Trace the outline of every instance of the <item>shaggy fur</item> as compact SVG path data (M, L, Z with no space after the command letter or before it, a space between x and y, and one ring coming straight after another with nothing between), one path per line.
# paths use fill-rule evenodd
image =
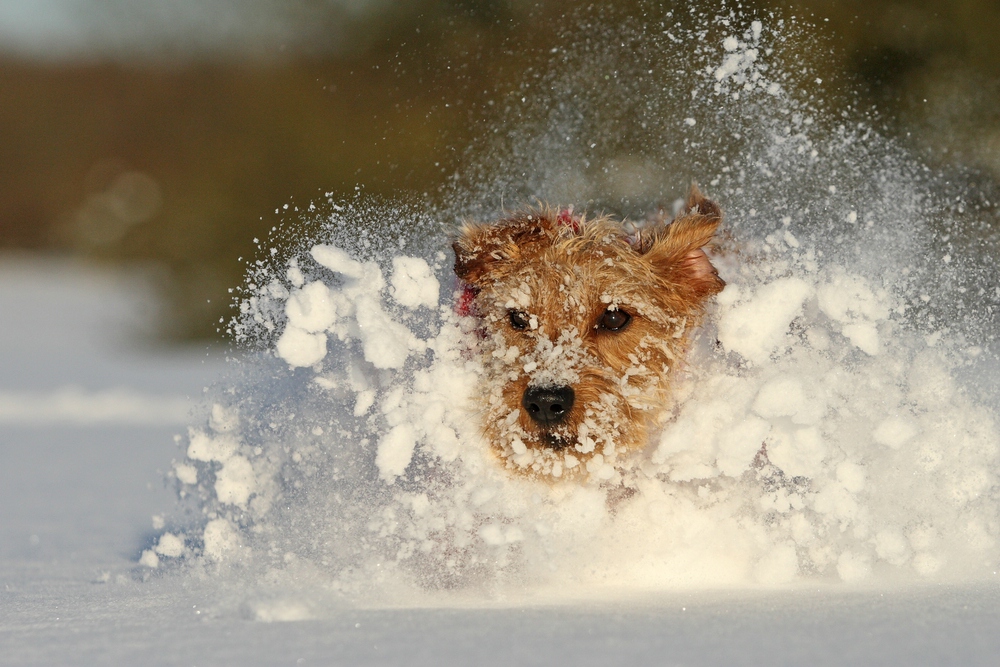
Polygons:
M671 373L683 357L691 332L701 321L706 300L725 287L705 253L722 218L720 209L693 187L684 212L671 223L661 219L630 236L620 222L608 217L586 219L547 208L522 212L491 225L465 224L455 245L455 273L466 285L464 309L480 320L481 348L485 373L480 389L485 412L482 420L484 435L507 467L532 474L566 477L582 474L606 475L625 452L645 446L656 418L669 403ZM526 391L569 391L571 407L554 423L545 423L529 415Z

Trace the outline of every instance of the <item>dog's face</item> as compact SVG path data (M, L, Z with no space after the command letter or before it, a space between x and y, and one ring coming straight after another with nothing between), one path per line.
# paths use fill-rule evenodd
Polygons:
M630 238L618 222L604 217L588 221L546 210L523 213L493 225L466 225L455 245L457 275L470 286L471 312L481 320L484 376L481 384L484 434L508 467L556 477L579 474L583 469L598 477L611 475L616 458L626 450L645 445L652 421L668 403L670 373L681 361L690 333L700 322L705 300L724 287L703 249L710 241L721 219L718 207L693 191L688 212L670 224L658 223Z

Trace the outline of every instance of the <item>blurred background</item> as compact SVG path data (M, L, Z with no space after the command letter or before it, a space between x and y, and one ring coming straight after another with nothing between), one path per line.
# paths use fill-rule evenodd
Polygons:
M153 278L164 307L156 335L166 339L216 338L219 318L232 315L230 288L243 283L244 259L255 256L255 242L296 207L327 196L350 197L359 186L372 195L408 193L434 201L493 109L491 102L518 86L526 70L546 52L551 37L586 0L25 0L0 0L0 253L63 255L118 267L142 266ZM801 57L829 84L824 91L855 90L863 105L876 107L882 126L933 166L994 187L1000 172L1000 3L984 0L743 0L742 6L765 16L770 11L818 25L830 44L803 43ZM618 0L619 10L640 16L650 2ZM658 8L720 7L718 2L655 3Z

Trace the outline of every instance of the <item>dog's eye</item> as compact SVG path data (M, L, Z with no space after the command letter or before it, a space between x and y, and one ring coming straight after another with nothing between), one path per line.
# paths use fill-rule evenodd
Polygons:
M627 327L631 320L631 316L627 312L620 310L612 310L610 309L605 311L599 323L599 327L605 330L615 332L620 331Z
M510 323L513 328L519 330L525 330L529 325L528 315L521 311L510 310L508 313Z

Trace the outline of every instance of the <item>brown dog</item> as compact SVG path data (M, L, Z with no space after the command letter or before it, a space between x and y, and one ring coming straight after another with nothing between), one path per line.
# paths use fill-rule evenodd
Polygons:
M661 219L630 235L619 221L604 216L589 220L549 209L525 211L491 225L465 224L455 245L455 273L466 285L458 310L479 318L484 375L480 390L484 407L483 434L509 468L552 477L576 476L586 470L597 479L612 478L619 455L644 446L657 416L669 405L670 373L682 360L691 333L701 321L706 300L725 287L705 252L722 218L720 209L693 187L684 212L671 223Z

